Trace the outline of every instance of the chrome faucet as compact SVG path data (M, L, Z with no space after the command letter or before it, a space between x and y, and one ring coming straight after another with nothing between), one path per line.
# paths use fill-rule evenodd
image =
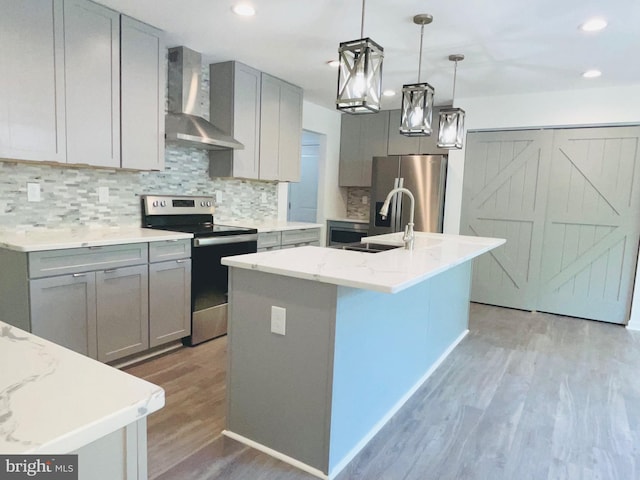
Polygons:
M405 249L412 250L414 242L414 220L415 202L413 194L408 189L400 187L401 188L395 188L389 192L379 212L383 220L387 217L390 202L395 193L404 193L408 195L411 201L410 214L410 218L408 223L405 227L403 238Z

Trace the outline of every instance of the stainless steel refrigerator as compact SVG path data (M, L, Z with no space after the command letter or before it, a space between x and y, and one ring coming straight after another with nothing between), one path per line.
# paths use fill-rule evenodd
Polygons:
M410 210L410 198L403 194L396 194L390 205L389 214L384 220L380 217L379 211L387 195L393 188L402 187L409 189L415 197L415 203L414 230L425 232L443 232L444 199L447 165L447 155L408 155L404 156L374 157L372 167L371 208L370 215L369 235L375 235L402 231L409 220Z

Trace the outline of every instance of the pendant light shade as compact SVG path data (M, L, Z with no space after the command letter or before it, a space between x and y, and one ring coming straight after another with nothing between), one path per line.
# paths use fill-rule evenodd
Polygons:
M420 83L424 26L431 23L434 18L428 14L420 14L413 17L413 23L421 26L420 46L418 76L418 83L403 85L402 92L401 117L400 133L407 136L426 136L431 135L432 131L433 104L434 90L432 86L425 82Z
M444 108L440 110L439 121L439 129L437 147L445 149L461 149L463 145L465 112L462 108ZM457 71L457 62L464 60L464 55L459 54L449 55L449 60L455 62L454 73L454 79L452 103L455 98L455 91Z
M362 1L361 39L340 43L339 52L339 72L337 96L336 103L337 109L353 114L368 113L377 113L380 109L382 86L382 68L384 53L383 48L370 38L363 38L365 0Z

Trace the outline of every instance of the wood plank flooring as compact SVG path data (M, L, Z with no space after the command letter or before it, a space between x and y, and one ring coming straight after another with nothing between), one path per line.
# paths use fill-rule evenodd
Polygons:
M631 480L640 478L640 335L620 326L565 317L472 304L469 334L401 410L339 476L337 480L511 479L612 479ZM218 434L224 426L226 337L125 369L130 373L163 386L167 393L167 407L149 417L149 470L151 479L210 480L310 480L314 477Z

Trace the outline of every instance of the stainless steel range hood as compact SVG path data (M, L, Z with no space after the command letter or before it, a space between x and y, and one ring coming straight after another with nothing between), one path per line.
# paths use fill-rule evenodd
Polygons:
M242 144L205 119L197 115L199 108L198 101L200 89L201 67L201 54L185 47L175 47L169 49L168 86L168 112L165 118L165 137L167 142L175 143L186 146L210 150L244 149Z

